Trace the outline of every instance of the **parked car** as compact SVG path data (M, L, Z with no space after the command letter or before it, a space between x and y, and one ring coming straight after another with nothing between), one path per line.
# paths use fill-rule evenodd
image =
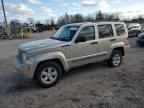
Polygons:
M137 44L143 46L144 46L144 32L143 32L138 35Z
M19 47L18 56L17 54L15 65L18 71L20 71L24 74L25 74L31 78L35 78L39 85L43 87L50 87L55 85L59 80L63 74L73 68L87 64L95 62L103 61L107 61L108 66L115 67L119 66L121 64L123 56L126 54L126 49L128 46L128 34L127 29L125 23L121 22L99 22L97 23L83 23L69 24L61 27L54 35L54 36L48 39L41 40L28 43L20 45Z
M141 31L144 32L144 24L141 24Z
M39 27L35 24L30 24L28 27L28 31L31 27L32 31L33 32L42 32L42 31L41 27Z
M128 29L128 36L130 37L134 36L138 36L138 35L141 31L141 25L137 23L131 23L133 24L129 24Z

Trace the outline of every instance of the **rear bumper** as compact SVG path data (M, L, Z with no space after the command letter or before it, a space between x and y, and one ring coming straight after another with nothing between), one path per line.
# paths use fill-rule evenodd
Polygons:
M33 72L32 68L30 64L23 64L19 61L17 57L15 59L15 67L17 71L18 72L22 73L24 75L29 78L33 78Z

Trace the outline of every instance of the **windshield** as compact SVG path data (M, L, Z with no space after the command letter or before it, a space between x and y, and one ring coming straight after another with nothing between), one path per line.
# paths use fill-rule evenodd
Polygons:
M64 26L62 27L56 32L52 38L53 39L59 40L62 41L71 41L73 38L79 27L80 26Z

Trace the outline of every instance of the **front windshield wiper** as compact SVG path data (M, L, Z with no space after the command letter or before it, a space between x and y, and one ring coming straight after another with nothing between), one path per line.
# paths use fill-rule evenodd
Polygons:
M51 39L58 40L58 38L52 37L49 38Z
M50 39L53 39L55 37L50 37Z

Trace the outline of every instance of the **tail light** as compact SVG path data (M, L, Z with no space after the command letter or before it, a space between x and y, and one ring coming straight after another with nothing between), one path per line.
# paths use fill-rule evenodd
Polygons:
M123 39L125 46L128 46L129 44L128 37L127 37L123 38Z

